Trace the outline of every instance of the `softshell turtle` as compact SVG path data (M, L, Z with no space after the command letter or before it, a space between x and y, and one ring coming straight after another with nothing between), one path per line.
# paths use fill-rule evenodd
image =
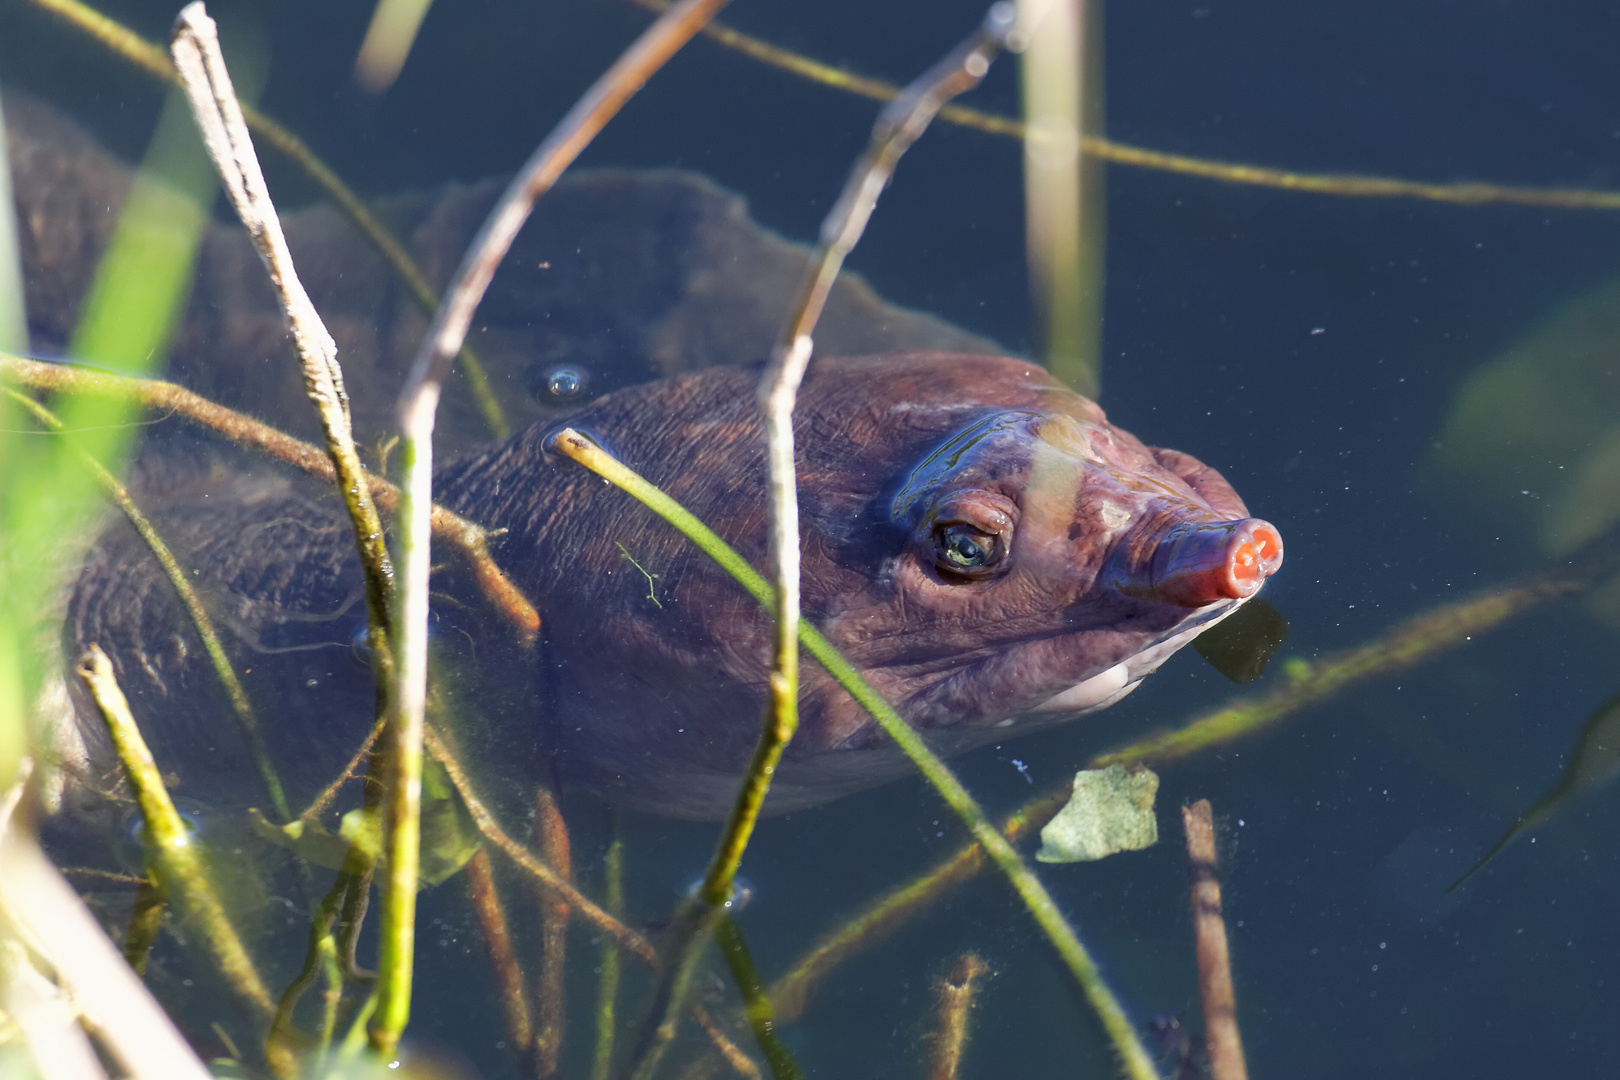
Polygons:
M584 172L547 195L484 302L474 334L496 390L528 428L492 449L470 400L452 386L438 434L448 465L435 482L439 500L500 533L494 555L543 613L542 641L530 652L512 642L452 565L435 576L439 666L458 711L462 746L530 781L549 770L624 804L691 818L723 814L758 730L770 624L751 598L662 522L546 446L563 421L581 427L703 517L758 566L765 557L764 469L749 358L764 354L807 256L748 220L742 201L687 173ZM954 752L1109 705L1198 633L1250 598L1282 558L1276 529L1252 519L1221 476L1184 454L1147 448L1044 373L937 319L882 303L861 281L845 278L832 295L797 416L806 614L941 751ZM201 590L267 729L278 772L295 800L325 785L362 740L375 709L359 580L349 528L331 492L189 444L147 451L132 487ZM182 793L205 801L260 802L255 771L195 631L144 544L120 521L95 544L75 580L63 633L68 669L91 641L107 649L159 761ZM127 169L46 106L13 96L11 139L34 339L63 342L129 180ZM280 317L240 231L214 224L204 240L197 283L174 347L170 376L299 432L310 429ZM351 226L321 207L286 215L294 255L339 342L362 441L386 434L398 383L424 322ZM849 697L812 663L803 674L802 728L775 783L769 810L807 806L897 775L908 767ZM399 197L377 205L435 279L445 275L499 187L485 183ZM67 678L78 722L65 724L64 762L100 788L117 773L83 690ZM557 364L583 362L611 392L593 403L547 399Z
M806 615L941 752L955 752L1102 708L1118 700L1180 647L1254 595L1283 558L1278 531L1253 517L1221 475L1186 454L1146 447L1040 368L1020 360L959 354L913 353L813 362L796 411ZM727 575L653 514L548 446L564 422L586 432L706 520L756 566L766 563L765 465L754 390L758 369L727 366L614 392L564 421L538 422L498 447L443 469L435 481L440 501L500 532L493 554L543 614L542 642L530 653L507 642L473 589L448 567L437 576L436 631L455 687L485 718L492 759L590 786L614 802L673 816L711 818L726 812L759 730L771 638L769 618ZM276 758L295 789L317 786L336 772L369 728L375 698L369 668L350 657L363 642L363 609L353 543L336 501L215 468L159 494L153 510L231 632L250 692L269 702ZM108 650L160 761L178 763L178 790L209 800L253 782L250 762L183 612L140 540L123 528L98 545L73 594L65 636L70 658L93 640ZM909 766L858 705L817 666L805 665L800 731L774 781L768 810L790 811L892 778Z

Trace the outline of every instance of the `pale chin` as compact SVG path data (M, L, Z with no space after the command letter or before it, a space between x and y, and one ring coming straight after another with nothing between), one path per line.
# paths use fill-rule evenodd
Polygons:
M1218 615L1172 635L1117 664L1053 696L1029 711L1034 714L1059 713L1075 715L1087 713L1111 706L1135 689L1145 677L1153 672L1172 655L1201 633L1228 617L1240 607L1242 603L1234 603ZM1008 718L997 722L997 727L1011 727L1017 718Z

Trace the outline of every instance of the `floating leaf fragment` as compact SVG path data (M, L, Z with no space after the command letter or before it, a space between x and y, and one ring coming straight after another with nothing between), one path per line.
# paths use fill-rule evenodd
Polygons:
M1151 769L1114 764L1102 769L1078 771L1069 803L1041 830L1042 846L1035 856L1039 861L1051 863L1094 861L1120 851L1146 849L1157 842L1158 836L1154 803L1160 780Z
M480 843L475 823L451 787L441 765L431 761L425 764L421 815L422 823L420 878L426 885L437 885L457 873L478 850ZM290 851L308 863L330 869L342 868L353 844L380 862L382 854L380 809L356 808L343 816L339 832L335 836L312 821L299 819L281 827L271 822L257 809L247 810L251 826L261 839Z
M1620 692L1601 706L1586 723L1577 739L1568 764L1556 785L1539 800L1526 810L1498 841L1466 872L1446 889L1450 893L1499 854L1505 847L1522 834L1553 816L1571 798L1605 785L1620 775Z

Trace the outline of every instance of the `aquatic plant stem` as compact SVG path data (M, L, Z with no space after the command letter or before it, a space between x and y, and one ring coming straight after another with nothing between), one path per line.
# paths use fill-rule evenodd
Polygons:
M332 930L350 886L351 875L346 871L340 873L316 909L308 935L304 965L280 996L265 1044L265 1056L273 1071L282 1076L295 1075L299 1066L299 1041L293 1027L292 1017L299 1000L336 956L337 948ZM330 1032L325 1032L322 1039L329 1042Z
M1017 0L1026 20L1037 26L1020 58L1020 82L1028 135L1023 141L1026 252L1035 333L1043 363L1054 376L1087 397L1097 398L1100 385L1104 245L1106 221L1101 163L1081 154L1082 132L1101 125L1100 0Z
M720 918L713 929L716 944L733 977L743 1001L745 1013L774 1080L802 1080L803 1072L787 1048L776 1034L772 1003L760 978L739 926L729 912Z
M1083 989L1113 1043L1128 1075L1137 1080L1156 1076L1152 1062L1123 1009L1108 988L1094 962L1041 883L1006 837L992 824L948 767L926 744L920 735L881 697L814 627L801 621L798 641L874 719L938 792L1005 875ZM573 429L564 429L555 436L552 447L621 488L668 522L735 577L767 610L774 602L774 592L765 579L724 541L664 493Z
M813 333L842 265L859 240L901 156L918 139L946 100L980 83L994 55L1004 47L1015 26L1014 10L1007 4L993 5L977 32L916 80L880 113L865 152L851 170L840 196L822 224L819 243L798 297L759 384L758 395L766 444L773 581L774 651L767 678L768 698L761 732L703 880L692 897L683 903L668 937L668 961L632 1061L630 1075L638 1080L652 1076L671 1038L701 952L730 902L735 878L782 757L798 728L800 608L800 543L792 412L813 348Z
M353 191L298 136L245 101L240 105L248 128L301 169L351 221L405 285L421 310L431 315L440 300L426 276L400 242ZM141 70L164 82L179 86L179 77L161 48L78 0L29 0L35 6L54 15ZM459 364L491 435L498 440L510 434L510 425L482 364L471 348L464 345L458 356Z
M1119 142L1100 135L1082 135L1082 153L1107 162L1221 182L1332 196L1359 198L1406 198L1470 206L1490 204L1522 205L1581 210L1620 210L1620 191L1512 186L1480 182L1434 183L1356 174L1314 174L1272 167L1194 157ZM876 101L891 101L904 91L896 84L858 74L781 47L716 21L704 29L704 35L726 48L815 83ZM1026 126L1018 118L951 104L939 111L941 121L992 135L1026 139ZM667 10L670 0L628 0L653 14ZM65 0L32 0L40 4L58 4Z
M843 263L859 240L901 156L923 132L946 100L978 84L1013 27L1013 12L997 4L976 33L917 80L879 115L866 151L853 167L841 194L822 225L820 241L798 299L760 383L759 394L768 460L775 617L775 657L768 677L769 705L761 736L697 899L715 909L728 902L733 880L784 750L797 730L800 597L800 551L792 411L813 349L813 332Z
M230 986L256 1011L267 1016L274 1011L273 1003L208 877L190 831L170 799L159 772L116 681L112 663L98 645L91 645L77 667L100 711L143 816L145 844L152 871L167 896L191 918Z
M1419 615L1374 642L1296 669L1285 684L1267 694L1237 699L1174 730L1092 759L1088 769L1135 762L1156 764L1177 760L1259 731L1309 706L1328 699L1356 683L1409 668L1541 604L1581 593L1606 564L1595 541L1587 558L1597 569L1544 571ZM983 868L982 848L971 842L927 872L879 897L812 946L771 987L779 1022L795 1019L807 1008L809 995L841 964L880 941ZM1033 799L1004 823L1003 830L1013 842L1044 825L1069 799L1069 784Z
M393 571L382 528L352 437L347 396L334 342L299 280L220 51L216 27L199 0L193 0L178 15L170 50L207 148L229 198L260 255L289 325L301 365L306 391L319 416L339 489L352 518L366 583L367 605L376 660L386 670L390 622L387 605Z
M611 1080L612 1065L616 1035L616 1018L621 966L619 950L612 942L604 942L599 963L596 1017L596 1035L590 1080ZM610 814L611 840L603 861L603 902L608 913L617 918L622 917L624 905L624 843L617 814Z
M976 999L979 980L989 972L988 965L976 954L970 952L963 955L935 987L938 1017L932 1039L928 1080L957 1080L968 1033L968 1018Z
M149 876L138 889L122 946L124 958L138 975L145 975L148 958L167 915L168 904L161 887Z
M29 359L0 352L0 377L31 388L133 401L148 409L181 415L248 449L261 452L327 483L335 483L337 475L329 456L316 447L237 411L231 410L174 383L118 375ZM466 563L480 590L526 648L537 639L540 622L538 613L489 555L487 531L441 506L432 507L432 534L455 549ZM375 473L361 473L376 505L391 512L398 509L399 489Z
M1211 1069L1211 1080L1247 1080L1247 1071L1237 1022L1227 937L1222 913L1211 805L1207 799L1181 808L1186 837L1200 994L1205 1022L1205 1034Z
M212 621L190 581L166 543L134 502L128 490L103 464L81 449L77 454L84 466L145 542L179 596L190 617L217 676L220 680L256 767L264 781L273 806L283 821L290 819L290 808L253 708L228 658ZM8 387L3 392L31 413L43 425L56 433L65 430L62 421L52 412L32 399Z

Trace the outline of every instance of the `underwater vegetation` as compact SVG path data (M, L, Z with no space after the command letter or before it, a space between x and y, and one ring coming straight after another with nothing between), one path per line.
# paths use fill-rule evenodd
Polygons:
M1349 32L1324 8L1288 14L1259 5L1109 12L1109 147L1204 155L1176 172L1112 169L1101 399L1116 423L1214 465L1288 539L1289 566L1266 591L1291 628L1276 660L1207 666L1185 649L1129 699L1092 718L956 759L961 781L1027 857L1079 766L1149 762L1160 772L1160 844L1093 863L1040 867L1039 879L1090 949L1134 1031L1193 1029L1211 993L1198 972L1174 805L1212 799L1244 1046L1257 1073L1522 1072L1559 1053L1578 1069L1604 1059L1613 905L1612 632L1583 601L1613 572L1603 476L1602 334L1581 358L1516 375L1494 411L1470 412L1495 357L1614 267L1616 228L1601 208L1614 182L1602 152L1578 137L1604 84L1581 45L1534 22L1466 28L1485 77L1437 34L1410 72L1393 44L1434 29L1432 12L1371 11ZM687 999L714 1027L683 1021L660 1074L985 1075L1106 1071L1115 1055L1049 943L932 789L914 778L758 824L728 918L694 933L683 898L709 865L718 829L608 809L589 791L534 792L501 707L460 729L438 723L480 690L450 679L429 691L414 1008L406 1036L411 1068L445 1047L483 1075L612 1075L630 1062L666 987L643 969L652 949L712 933L717 948L694 954ZM178 821L144 805L93 839L57 832L51 851L197 1048L224 1070L267 1071L364 1035L380 913L351 858L376 858L375 819L275 794L248 766L255 816L182 801ZM611 259L570 261L562 238L608 215L582 185L558 187L559 223L513 256L469 341L489 372L485 399L456 374L446 384L441 457L483 443L491 396L517 427L599 392L714 363L763 359L780 327L799 268L786 244L743 228L741 206L715 186L619 172L621 188L665 185L626 231L627 264L663 272L614 278ZM540 57L518 22L435 6L396 85L378 100L346 88L365 13L336 28L291 5L271 25L262 104L336 161L442 284L506 173L647 20L632 8L546 6L527 16L570 43ZM907 155L851 263L874 288L832 303L817 339L839 332L838 309L1032 355L1013 141L940 123ZM749 194L751 215L790 236L813 237L876 110L697 41L678 54L588 152L587 165L693 167ZM428 316L332 210L299 208L317 187L260 145L295 251L339 343L363 462L398 477L393 395ZM201 229L200 276L145 274L180 326L166 370L193 390L317 440L258 264L222 209ZM167 385L115 382L126 360L105 355L94 367L7 359L6 385L81 428L165 438L211 406ZM54 484L97 485L76 458L47 461L49 419L7 399L7 555L20 521L36 520L53 557L8 575L7 596L45 599L97 530L50 516ZM948 51L984 14L934 12L926 30L828 11L837 34L738 5L726 13L744 30L904 82ZM144 125L32 66L15 42L109 64L95 47L18 3L0 40L0 76L70 107L127 161L143 160L162 92L126 73L95 94L131 103ZM681 583L643 549L601 545L616 582L655 613ZM84 360L80 293L28 313L59 320L13 352ZM1419 177L1473 206L1351 199L1350 173ZM557 91L480 111L459 95L513 67L543 69ZM360 678L380 651L359 590L332 656ZM112 224L85 199L50 219L90 237L71 262L81 286ZM1530 513L1469 484L1538 469ZM1338 77L1348 70L1402 107L1347 115ZM1016 79L1001 65L966 104L1015 115ZM1444 189L1453 176L1568 189L1503 207L1491 185ZM1449 897L1443 891L1518 817L1522 839ZM773 266L779 293L712 271L728 253ZM306 452L235 416L212 419L291 464ZM244 468L273 484L257 455L232 450L192 462L205 478ZM445 521L460 574L492 538ZM258 384L207 365L222 346L275 375ZM1558 443L1507 442L1516 399ZM1424 94L1435 55L1475 95ZM1221 163L1253 161L1269 188L1214 182ZM140 398L146 411L95 417L82 402ZM159 40L173 11L119 12ZM1451 452L1442 495L1411 478ZM1166 1039L1160 1074L1203 1067ZM515 603L490 609L519 636L534 620ZM193 875L158 852L199 851L211 871ZM1493 139L1436 134L1495 118ZM563 271L601 278L596 294L571 293ZM321 791L333 775L300 771L288 783ZM1596 480L1566 489L1544 461ZM388 486L371 484L388 523L397 511ZM707 293L723 315L693 317ZM1225 674L1259 677L1235 693ZM215 899L186 893L206 876ZM330 59L301 61L291 41Z

